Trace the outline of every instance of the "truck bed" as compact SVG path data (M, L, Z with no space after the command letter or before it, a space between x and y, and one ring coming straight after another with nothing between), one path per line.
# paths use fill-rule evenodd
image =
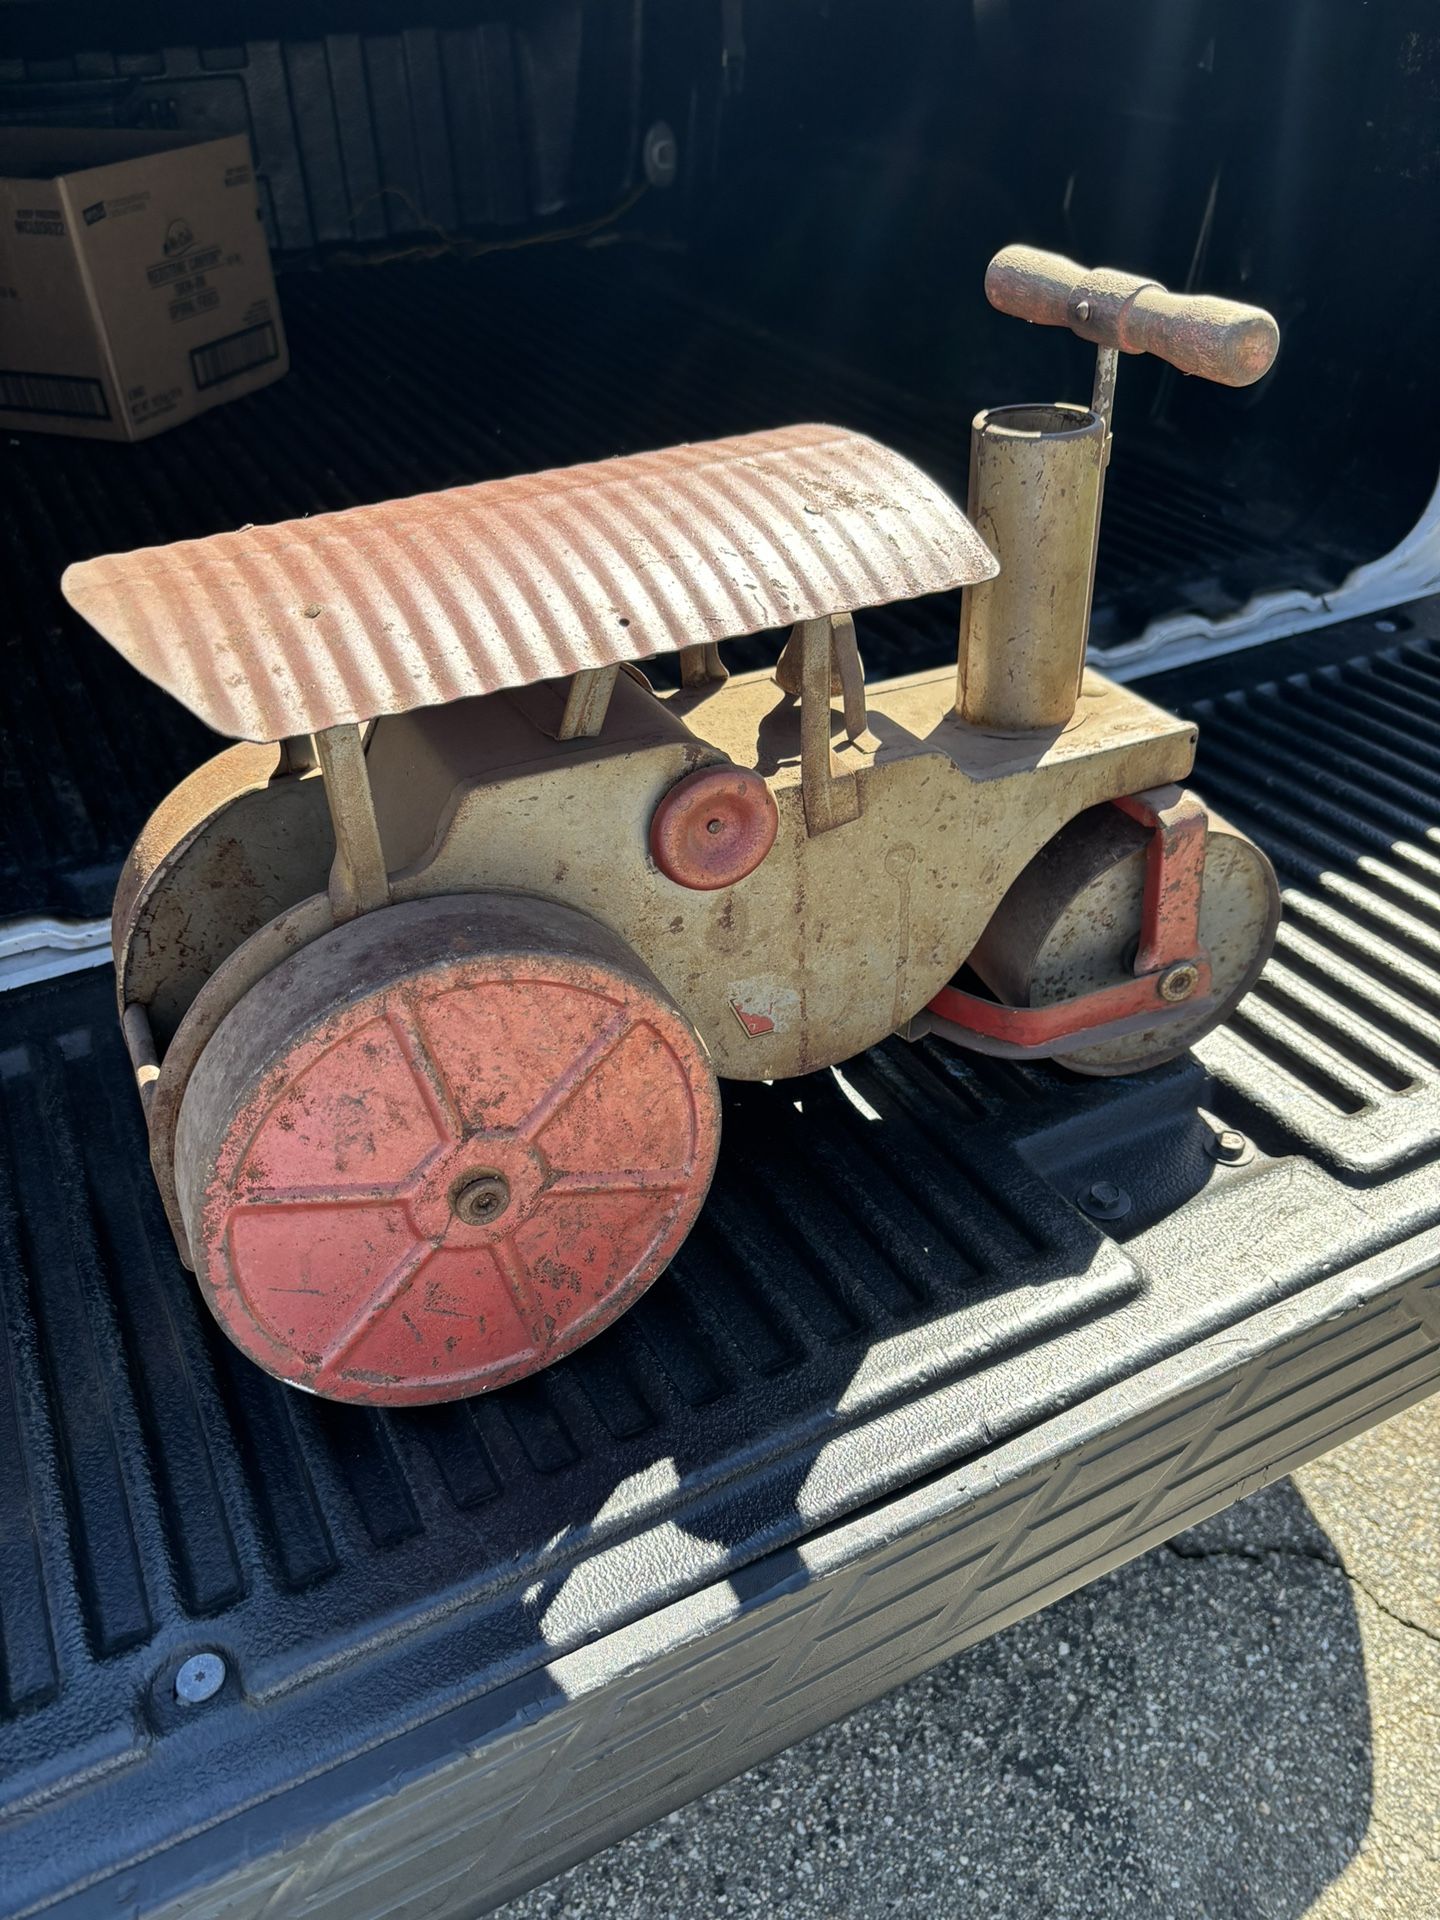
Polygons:
M0 997L0 1913L469 1915L498 1902L1440 1385L1440 642L1433 606L1172 675L1145 690L1201 720L1200 791L1277 860L1287 912L1274 962L1238 1017L1195 1056L1146 1077L1105 1083L895 1042L798 1083L729 1087L715 1194L679 1261L628 1316L578 1355L523 1385L462 1406L387 1414L333 1406L279 1387L222 1339L170 1246L116 1023L109 972L95 969ZM49 597L62 557L259 518L394 492L812 413L875 431L955 482L962 437L910 416L894 397L787 363L761 339L716 327L707 379L655 377L656 407L620 434L628 387L564 367L488 439L432 392L434 362L375 378L340 477L309 410L334 406L325 369L137 450L32 442L15 450L45 505L17 569L10 704L24 787L12 818L7 911L100 912L139 814L208 746L201 730L138 683L124 685ZM925 665L954 644L943 604L874 619L864 643L873 672ZM175 1699L176 1670L197 1651L220 1653L226 1681L203 1705ZM1143 485L1110 521L1155 560ZM1097 1181L1122 1189L1123 1215L1101 1222L1084 1204ZM320 281L285 299L300 329ZM1235 1160L1215 1157L1220 1129L1245 1136Z

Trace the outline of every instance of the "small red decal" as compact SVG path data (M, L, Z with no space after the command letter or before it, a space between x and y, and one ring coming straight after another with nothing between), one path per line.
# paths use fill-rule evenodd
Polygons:
M762 1013L749 1012L732 1000L730 1004L742 1026L749 1035L756 1037L774 1032L775 1028L773 1019Z

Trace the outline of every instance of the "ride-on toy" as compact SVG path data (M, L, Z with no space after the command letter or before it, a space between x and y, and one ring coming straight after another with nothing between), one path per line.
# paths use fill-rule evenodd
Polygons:
M897 1031L1112 1074L1169 1060L1231 1009L1256 977L1274 937L1279 897L1265 856L1185 793L1196 730L1084 667L1117 353L1151 351L1185 371L1240 386L1266 372L1278 335L1263 312L1012 247L991 262L986 292L1003 312L1072 329L1099 348L1094 404L995 408L974 422L968 517L914 465L858 433L807 425L507 480L81 563L64 576L69 600L124 656L236 744L200 768L159 807L130 855L114 908L114 957L124 1031L146 1109L154 1170L180 1250L229 1336L272 1374L335 1399L392 1405L448 1399L515 1381L564 1355L615 1319L672 1259L705 1200L720 1136L717 1076L769 1080L833 1065ZM865 687L853 617L865 607L963 587L959 667ZM727 677L720 641L787 628L775 672ZM637 662L678 653L678 688L653 690Z

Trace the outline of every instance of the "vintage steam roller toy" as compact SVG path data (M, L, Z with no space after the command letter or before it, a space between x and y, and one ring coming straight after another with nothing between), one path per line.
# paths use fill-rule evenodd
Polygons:
M147 1115L153 1166L179 1248L224 1330L259 1364L290 1383L341 1400L398 1405L448 1399L513 1382L570 1352L622 1314L673 1258L704 1202L720 1138L717 1078L774 1079L836 1064L892 1034L939 1033L962 1045L1111 1075L1171 1059L1228 1012L1256 978L1276 931L1278 892L1265 856L1186 793L1196 730L1084 666L1117 354L1150 351L1185 371L1238 387L1267 371L1279 338L1267 313L1015 247L991 262L986 292L1002 312L1069 328L1099 348L1093 405L1003 406L974 421L968 517L917 467L860 434L807 424L86 561L64 577L69 601L130 661L236 744L199 769L159 807L130 856L114 909L114 955L123 1028ZM855 635L861 609L963 587L958 679L949 668L866 687ZM775 672L727 677L720 641L788 628ZM636 662L674 653L679 687L654 691Z

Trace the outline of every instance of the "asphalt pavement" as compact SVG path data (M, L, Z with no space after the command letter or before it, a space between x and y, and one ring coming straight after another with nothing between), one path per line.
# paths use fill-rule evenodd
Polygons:
M1301 1920L1435 1920L1440 1914L1440 1397L1406 1414L891 1694L501 1910L503 1920L687 1920L758 1913L793 1920L876 1920L880 1916L976 1916L976 1920Z

